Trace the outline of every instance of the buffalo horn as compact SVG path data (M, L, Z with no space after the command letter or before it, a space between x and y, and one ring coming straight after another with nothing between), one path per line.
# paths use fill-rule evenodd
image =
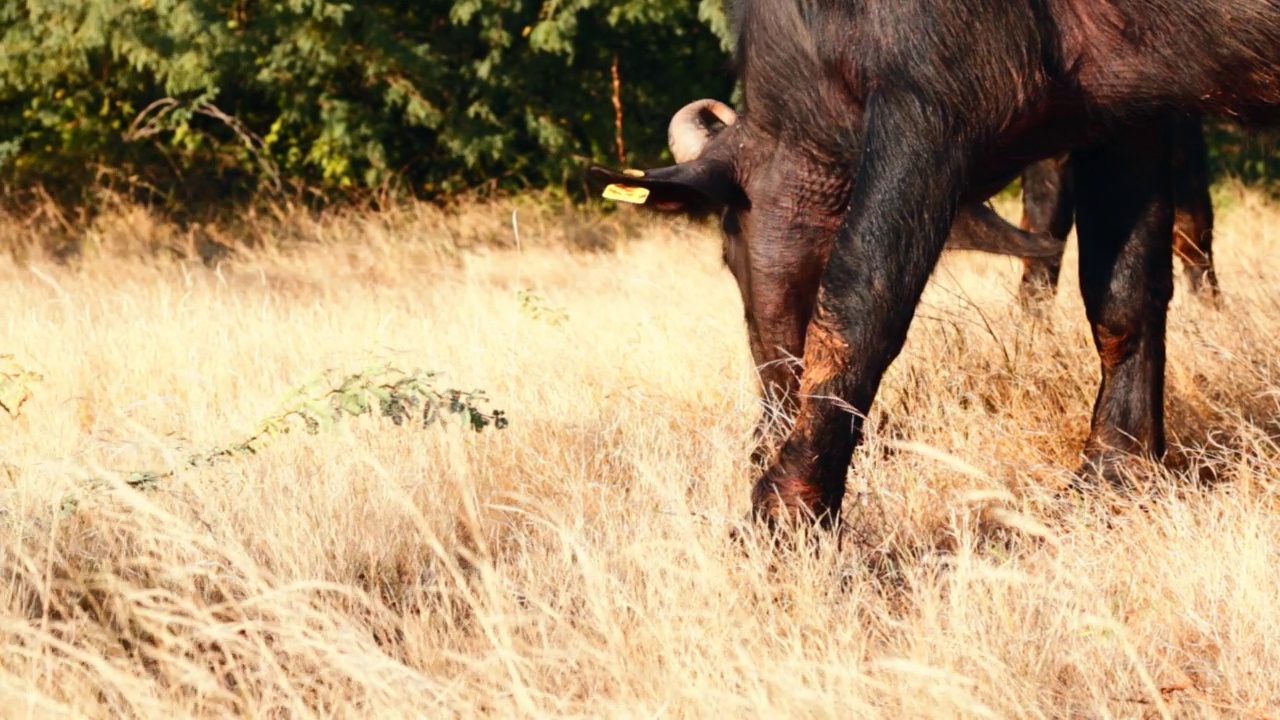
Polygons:
M669 147L677 163L684 163L696 159L714 134L710 127L711 123L717 120L727 126L735 124L738 116L733 109L724 103L713 99L702 99L687 104L674 115L669 125L668 134Z

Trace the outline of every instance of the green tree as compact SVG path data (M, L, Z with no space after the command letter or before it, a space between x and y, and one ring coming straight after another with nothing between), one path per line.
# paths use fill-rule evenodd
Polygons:
M622 110L626 161L653 162L663 157L666 119L681 103L698 96L726 97L731 89L723 11L717 1L679 2L672 0L442 0L345 3L326 0L0 0L0 172L11 185L47 181L76 192L93 184L95 171L110 169L175 199L218 198L294 185L326 189L372 188L398 179L418 194L437 195L478 187L575 186L585 160L617 156L614 69Z

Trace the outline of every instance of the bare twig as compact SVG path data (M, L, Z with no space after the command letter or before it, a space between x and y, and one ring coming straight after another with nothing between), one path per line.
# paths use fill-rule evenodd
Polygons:
M278 169L267 153L265 141L237 118L224 112L216 106L208 102L202 102L195 108L195 112L221 121L231 129L254 156L268 177L275 192L280 194L283 190L283 186L280 180Z
M191 112L218 120L228 127L253 156L265 174L272 190L278 194L284 192L278 168L267 152L265 141L234 116L226 113L211 102L199 101L191 108ZM126 141L135 141L158 134L168 129L162 122L165 117L182 106L182 102L171 96L152 102L137 115L123 135Z
M125 141L130 142L145 138L163 131L165 128L161 126L160 121L169 113L180 106L180 102L172 97L167 97L151 103L137 115L123 135Z
M616 144L619 162L624 165L626 161L625 146L623 132L623 108L621 100L621 82L619 68L619 53L615 50L613 56L613 60L611 68L612 82L612 100L615 111Z

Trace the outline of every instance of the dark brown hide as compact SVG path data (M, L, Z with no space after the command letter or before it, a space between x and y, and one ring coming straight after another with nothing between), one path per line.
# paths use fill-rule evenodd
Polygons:
M1164 320L1172 285L1173 188L1170 177L1180 115L1230 114L1246 120L1271 120L1280 108L1280 0L741 0L735 7L734 27L744 102L738 121L710 139L695 160L650 171L635 183L652 189L651 207L673 210L718 210L745 250L761 344L808 335L794 427L756 483L752 501L757 515L771 521L807 514L830 523L838 518L849 464L884 373L902 349L921 293L946 243L960 207L985 199L1034 161L1071 152L1082 289L1103 372L1086 451L1085 475L1118 481L1113 467L1128 454L1159 456L1163 452ZM818 273L817 300L808 312L787 311L789 300Z
M1212 259L1213 222L1207 149L1202 120L1194 117L1182 117L1177 119L1177 131L1174 149L1173 197L1175 212L1173 243L1174 253L1182 262L1190 290L1199 297L1215 304L1219 297L1219 287ZM1074 223L1074 192L1069 154L1036 162L1024 170L1021 178L1023 213L1020 227L1057 244L1059 250L1050 257L1026 257L1019 299L1025 308L1034 312L1042 311L1044 303L1055 293L1061 266L1062 251Z

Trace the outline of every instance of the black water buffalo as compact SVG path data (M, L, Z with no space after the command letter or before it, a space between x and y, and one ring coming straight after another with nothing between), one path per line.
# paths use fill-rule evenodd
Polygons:
M1190 290L1202 299L1215 303L1220 293L1213 260L1213 219L1207 149L1202 119L1195 117L1178 117L1173 162L1173 201L1175 213L1172 251L1182 262ZM1023 214L1020 228L1033 232L1037 243L1045 233L1059 244L1060 251L1052 257L1026 256L1019 295L1024 307L1037 310L1055 293L1061 266L1062 249L1074 224L1074 208L1070 155L1065 154L1033 163L1024 170L1021 177Z
M786 337L762 335L755 315L763 299L786 297L778 302L788 311L808 319L817 297L821 269L818 264L782 265L777 276L767 277L752 271L752 260L742 232L733 229L733 216L722 215L723 259L737 281L743 303L751 350L760 378L765 407L756 428L752 462L759 464L771 449L774 432L784 423L778 422L795 411L800 376L793 360L802 356L804 323L798 320L784 325L765 323L766 334L772 327L795 333ZM946 243L946 250L969 250L1023 258L1030 268L1060 262L1067 233L1059 237L1047 232L1036 232L1014 226L985 204L973 202L959 208ZM669 127L669 143L674 159L680 163L695 161L705 142L719 131L737 122L738 113L720 101L705 99L688 104L673 117ZM698 215L715 207L682 205L681 209ZM1061 206L1068 200L1064 191L1053 195Z
M838 519L849 463L884 372L902 349L914 311L961 206L991 195L1031 162L1070 151L1080 252L1080 285L1103 371L1081 476L1119 482L1118 461L1130 453L1162 456L1166 312L1172 289L1173 191L1169 181L1179 114L1232 114L1245 122L1273 122L1280 108L1280 0L740 0L733 12L737 67L744 93L742 118L711 137L690 122L676 129L698 149L692 159L636 177L595 167L594 178L643 189L645 206L668 210L720 207L723 228L745 252L755 333L763 344L804 354L796 422L752 492L755 515L771 521L807 515L828 524ZM800 307L790 289L819 277L819 290L812 308Z

